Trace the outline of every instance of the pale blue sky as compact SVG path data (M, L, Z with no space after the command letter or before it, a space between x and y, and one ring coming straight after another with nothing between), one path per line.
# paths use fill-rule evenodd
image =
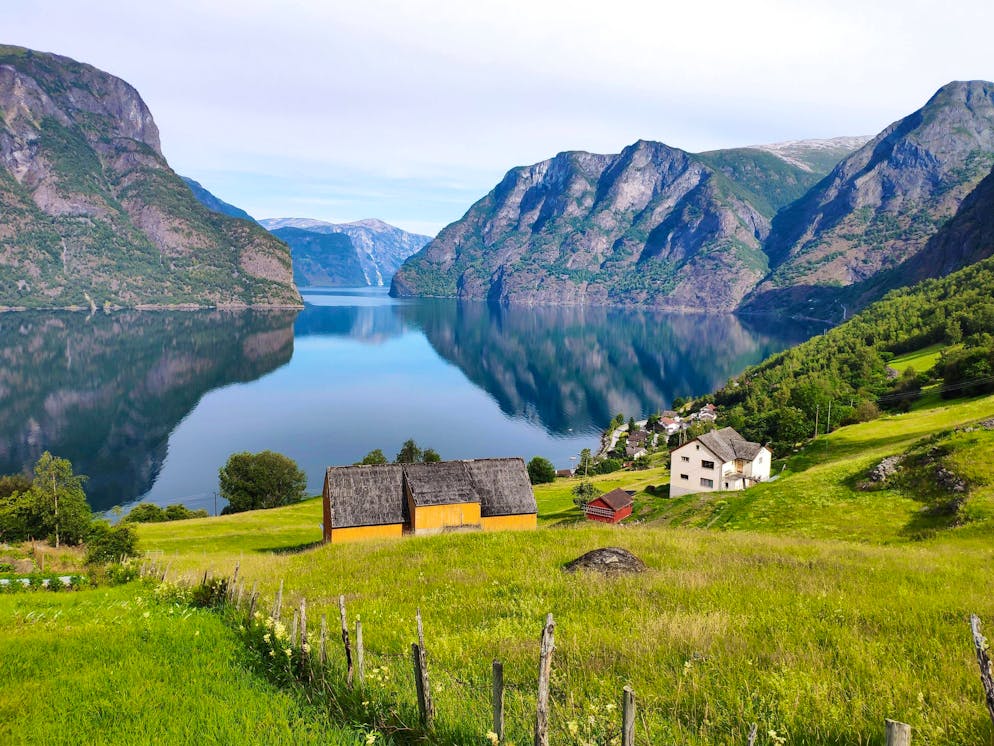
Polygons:
M516 0L327 2L240 0L174 0L149 3L115 0L4 0L2 41L65 54L122 77L139 89L160 126L165 154L174 168L260 218L291 216L343 221L375 216L411 230L431 233L458 218L513 166L536 162L568 148L613 153L641 137L693 151L802 138L872 134L921 105L940 85L953 79L994 79L989 30L994 27L994 2L844 1L815 3L763 0L690 3Z

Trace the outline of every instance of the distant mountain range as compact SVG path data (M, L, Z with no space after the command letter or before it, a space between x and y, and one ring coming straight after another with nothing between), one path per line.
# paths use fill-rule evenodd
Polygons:
M781 312L839 321L854 306L865 305L890 287L957 268L960 262L992 250L983 246L957 253L955 239L942 237L942 230L969 234L982 211L968 197L994 167L994 84L975 80L945 85L919 110L873 137L791 142L693 154L656 142L639 141L613 156L570 151L532 166L511 169L499 185L404 265L393 278L393 295L448 296L525 303L635 304L682 310ZM973 218L949 220L973 204ZM941 252L943 263L915 258Z
M235 220L205 208L169 166L161 152L158 128L137 91L119 78L68 58L12 46L0 46L0 308L227 306L300 306L300 297L293 283L288 247L252 222Z
M406 259L421 249L430 241L431 237L410 233L377 219L369 219L339 224L304 218L261 219L260 224L291 246L295 279L299 287L364 285L375 286L389 285L396 271Z

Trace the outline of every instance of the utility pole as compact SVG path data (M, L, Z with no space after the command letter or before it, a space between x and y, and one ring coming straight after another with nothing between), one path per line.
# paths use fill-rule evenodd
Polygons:
M830 400L828 408L827 425L826 430L826 434L831 432L831 413L832 401Z
M814 438L816 438L818 433L818 426L819 416L820 404L816 404L816 416L814 432Z

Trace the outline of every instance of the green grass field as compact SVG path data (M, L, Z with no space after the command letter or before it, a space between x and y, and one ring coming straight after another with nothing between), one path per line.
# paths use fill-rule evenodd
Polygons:
M593 477L599 489L637 489L636 526L587 525L572 502L573 478L536 488L542 528L528 533L457 534L320 547L320 500L311 500L288 508L139 527L141 547L176 577L231 573L236 563L249 585L258 581L267 610L280 580L285 581L284 620L305 597L313 631L322 615L337 629L337 595L345 595L350 618L363 619L370 711L386 702L410 718L415 700L409 657L416 608L423 613L439 722L428 743L487 743L491 660L503 660L508 688L508 743L530 743L535 696L539 631L548 611L557 618L552 687L552 743L613 743L622 686L633 685L640 705L637 744L743 744L751 722L759 724L760 744L882 744L886 716L912 724L915 744L993 744L967 622L975 612L994 629L994 598L988 593L994 489L989 476L994 433L978 430L947 437L951 462L971 483L966 525L922 532L920 500L894 488L863 493L854 484L883 456L901 453L923 437L994 414L994 397L983 397L839 429L789 458L781 478L748 491L667 500L646 494L643 487L667 482L665 468ZM106 655L120 640L130 651L122 681L132 688L144 671L162 668L191 679L190 694L163 705L166 687L145 687L145 701L174 714L190 709L190 729L215 705L200 692L206 681L242 714L216 725L219 741L276 742L297 728L331 742L364 743L361 723L338 730L293 691L280 693L276 714L258 711L258 697L278 697L271 684L240 662L234 633L217 618L202 611L182 620L155 611L157 645L142 647L142 624L130 587L70 595L0 597L1 660L14 659L14 639L27 629L32 653L16 677L31 686L1 688L4 720L43 740L61 737L48 700L72 712L91 730L100 722L86 703L119 701L101 682L109 673L87 670L82 660ZM610 579L562 572L564 563L595 547L621 545L638 555L650 569L643 575ZM157 712L136 717L133 730L109 731L108 740L133 742L161 727L168 741L188 733ZM202 659L196 630L218 642L219 657ZM333 646L332 670L342 674L341 653ZM59 660L81 661L60 675Z
M941 353L946 349L946 345L942 344L936 344L926 348L894 358L887 364L892 368L902 374L910 366L916 373L920 373L930 370L939 359Z
M236 634L214 613L157 603L141 585L131 584L122 587L70 593L39 592L0 596L0 659L4 676L0 677L0 742L7 744L186 744L190 743L353 744L359 740L354 730L336 727L298 698L277 689L244 665L244 650Z

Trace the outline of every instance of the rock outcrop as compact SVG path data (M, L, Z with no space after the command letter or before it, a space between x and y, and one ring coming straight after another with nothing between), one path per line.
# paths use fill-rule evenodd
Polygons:
M293 284L288 248L257 225L213 212L200 204L180 177L172 171L161 152L158 129L137 90L118 78L68 58L12 46L0 46L0 307L193 306L298 306L301 300Z

